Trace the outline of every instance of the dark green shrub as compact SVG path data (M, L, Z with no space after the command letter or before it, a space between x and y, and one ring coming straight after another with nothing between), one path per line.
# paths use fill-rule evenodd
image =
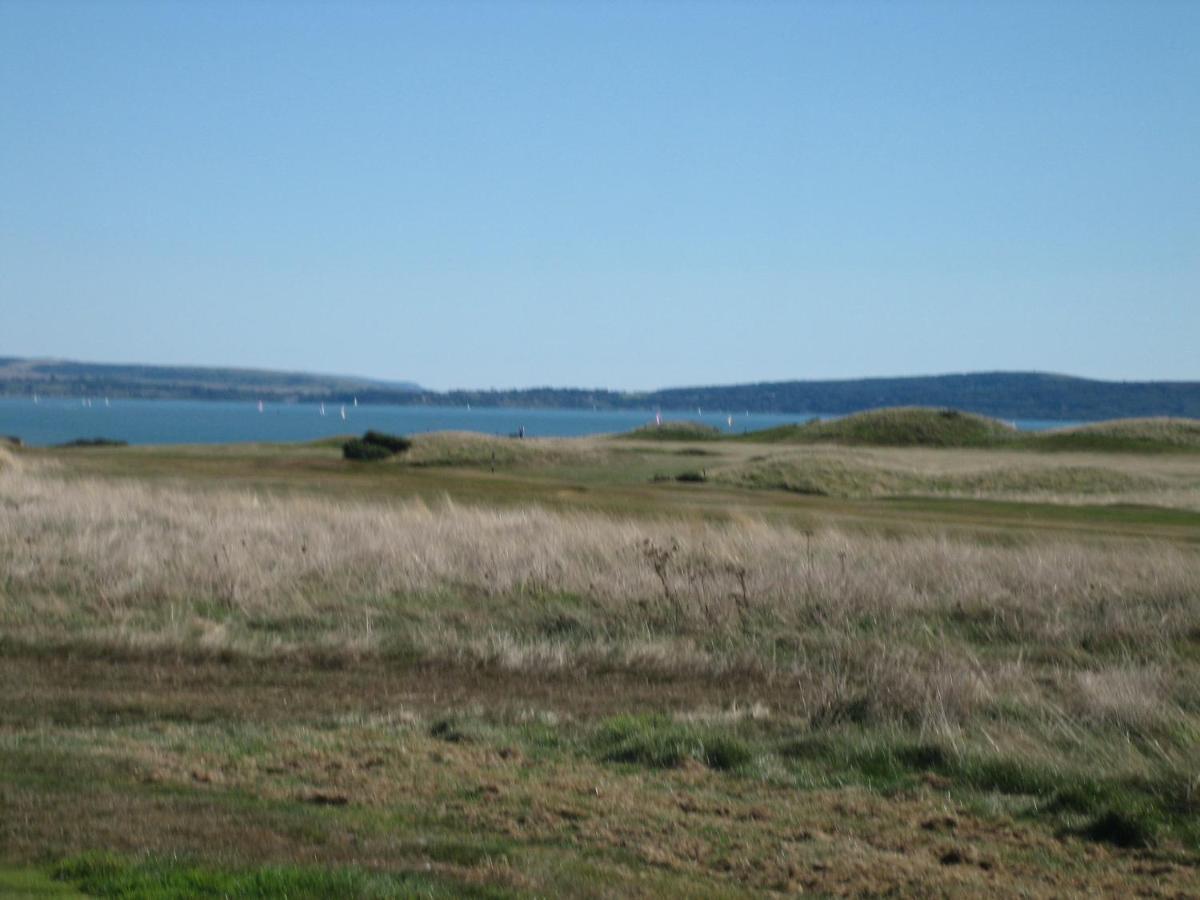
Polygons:
M696 483L703 483L707 481L706 473L702 471L685 471L676 476L677 482Z
M1150 815L1143 811L1135 809L1128 810L1110 809L1096 817L1081 831L1084 836L1094 841L1111 844L1123 848L1148 848L1155 845L1158 835L1157 825Z
M378 461L405 452L411 447L411 441L407 438L374 431L367 431L362 438L355 438L343 444L343 455L346 460L367 461Z
M377 444L369 443L361 439L355 438L343 443L343 456L345 460L360 461L377 461L391 457L393 452L384 447Z
M373 431L367 431L362 439L365 443L385 448L393 454L405 453L411 446L412 441L404 437Z

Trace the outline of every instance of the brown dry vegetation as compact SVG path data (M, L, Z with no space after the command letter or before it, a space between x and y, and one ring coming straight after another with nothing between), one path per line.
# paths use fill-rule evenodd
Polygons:
M16 472L0 480L0 562L5 573L4 627L10 639L36 642L55 639L282 653L313 640L329 651L357 655L384 650L399 637L424 657L468 655L518 667L572 666L616 653L626 664L640 655L657 668L718 671L739 663L760 671L797 671L799 646L781 651L779 639L854 629L857 637L885 636L913 621L981 621L995 640L1038 646L1108 645L1134 658L1152 657L1187 637L1200 612L1200 558L1195 549L1164 543L1117 544L1063 540L993 544L941 535L898 538L828 531L804 532L751 518L729 523L637 521L537 509L497 510L440 502L356 503L233 492L195 492ZM579 620L562 624L565 638L531 635L519 605L527 598L570 605ZM441 595L446 603L428 603L405 634L371 626L414 598ZM758 652L760 636L776 645L769 658Z
M669 517L441 500L362 498L360 468L318 458L334 488L319 496L193 479L166 484L79 474L90 460L151 459L134 450L0 466L0 771L6 773L0 862L94 849L191 855L218 865L321 862L391 870L431 866L460 886L487 885L521 893L682 894L812 890L829 893L1185 893L1196 879L1200 779L1200 551L1194 542L1061 532L987 534L930 526L904 530L834 527L734 511L715 521L674 506ZM490 467L492 441L449 437L425 442L422 457L378 468L382 480L415 465ZM506 464L604 468L628 462L625 449L524 445ZM940 457L927 451L854 451L849 461L934 477ZM966 478L1008 460L956 450L940 458L943 478ZM1124 461L1128 477L1172 479L1184 461ZM717 465L756 466L764 448L736 446ZM1079 476L1077 463L1033 459L1019 466ZM826 466L838 461L826 448L795 451Z

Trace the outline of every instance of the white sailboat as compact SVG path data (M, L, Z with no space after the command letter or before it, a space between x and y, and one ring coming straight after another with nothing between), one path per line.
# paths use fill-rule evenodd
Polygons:
M111 407L110 406L109 398L105 397L104 401L106 409L107 408Z
M263 413L264 409L263 401L259 400L257 404L257 410L259 413Z
M358 406L358 401L356 395L353 399L353 405L356 409Z
M656 426L661 426L662 422L661 411L656 411L656 415L655 420Z
M346 409L345 405L341 405L340 414L342 420L345 420L347 418L346 413Z
M34 404L38 404L40 403L38 395L35 391L33 395L33 400Z
M322 401L320 404L320 414L323 418L326 414L325 405Z

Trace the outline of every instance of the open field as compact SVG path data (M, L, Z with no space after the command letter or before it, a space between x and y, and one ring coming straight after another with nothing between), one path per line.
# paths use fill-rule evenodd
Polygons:
M413 896L735 896L806 891L829 895L1195 895L1200 873L1200 453L893 447L707 439L522 441L439 435L419 437L407 456L373 464L342 461L337 444L0 451L0 889L49 895Z

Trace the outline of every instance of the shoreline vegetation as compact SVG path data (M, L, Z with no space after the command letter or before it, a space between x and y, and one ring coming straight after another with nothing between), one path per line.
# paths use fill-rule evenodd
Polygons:
M737 896L802 890L824 894L1186 895L1200 876L1200 458L1190 451L1194 423L1113 423L1075 430L1068 444L1014 445L1004 424L936 411L897 410L754 437L717 436L667 423L654 435L515 440L453 433L358 439L397 451L374 461L343 459L345 437L289 446L0 448L0 831L0 882L103 895L474 896Z

